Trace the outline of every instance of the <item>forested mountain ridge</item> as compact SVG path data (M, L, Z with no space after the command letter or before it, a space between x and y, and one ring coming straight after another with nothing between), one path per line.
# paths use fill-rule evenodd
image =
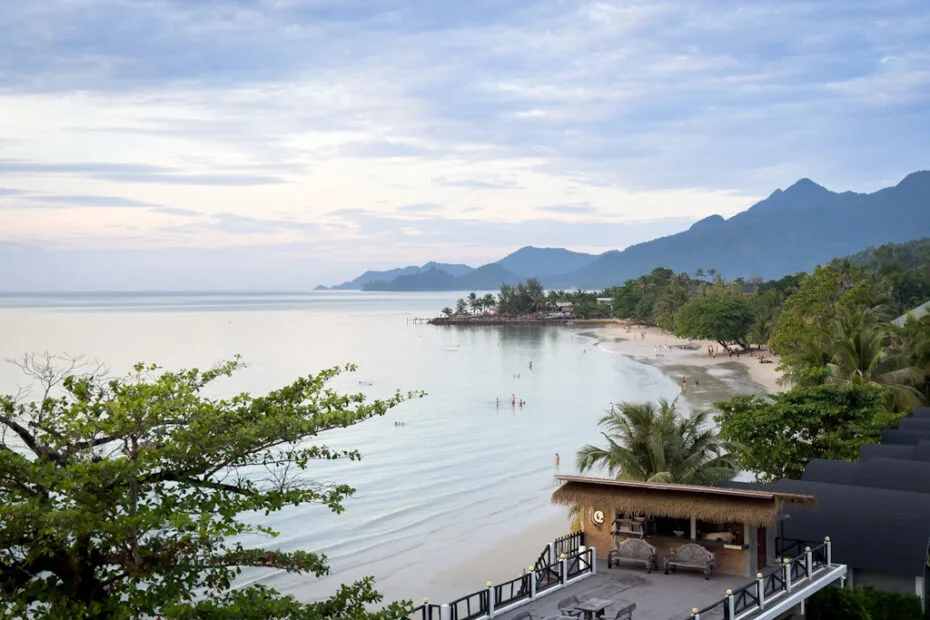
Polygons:
M382 272L356 286L368 290L495 290L502 284L514 284L528 277L536 277L548 288L570 288L593 289L614 286L659 267L690 273L698 268L711 269L729 278L776 278L826 264L835 257L853 254L864 247L903 242L930 235L930 170L910 174L897 185L871 193L834 192L805 177L784 190L777 189L765 199L727 220L717 214L700 220L683 232L595 256L562 249L525 247L496 262L460 274L437 264L435 270L415 267L404 273ZM367 272L354 283L374 272Z

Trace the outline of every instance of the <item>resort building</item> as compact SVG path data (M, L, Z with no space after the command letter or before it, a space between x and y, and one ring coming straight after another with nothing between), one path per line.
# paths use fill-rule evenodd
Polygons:
M930 587L930 474L930 408L919 408L912 415L900 420L898 428L882 431L882 443L860 446L859 462L816 459L808 464L800 480L781 480L771 484L727 482L719 486L731 489L802 494L817 497L817 504L814 510L800 510L787 504L780 518L778 548L780 553L791 556L802 543L826 534L845 543L834 548L833 558L848 566L848 585L873 585L887 590L918 595L925 609Z
M554 503L578 507L586 544L597 549L598 557L604 558L621 543L630 538L641 538L655 548L657 566L662 567L665 559L677 548L689 543L696 544L711 552L715 559L714 573L754 577L760 569L776 565L780 560L776 551L777 528L785 505L811 508L817 504L813 496L797 492L723 488L702 486L637 482L574 476L555 476L563 484L553 495Z

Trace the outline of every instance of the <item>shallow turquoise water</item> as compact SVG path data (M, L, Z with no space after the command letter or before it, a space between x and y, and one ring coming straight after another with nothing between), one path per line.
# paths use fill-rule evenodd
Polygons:
M350 579L372 573L388 597L420 598L429 577L451 562L489 547L562 510L547 503L553 487L554 453L562 453L561 472L571 472L574 451L585 443L598 441L596 422L611 402L677 396L679 386L656 369L611 353L575 328L443 328L409 322L410 317L434 315L439 308L454 303L455 293L412 294L323 292L304 294L156 294L0 296L0 357L7 359L29 351L67 352L97 359L119 373L138 360L153 361L169 367L206 366L240 352L250 366L218 389L223 392L272 390L302 374L350 361L359 365L357 374L340 379L338 388L382 396L408 389L426 390L428 397L402 405L383 418L321 436L320 440L335 448L358 448L364 456L361 462L322 462L310 470L312 480L348 482L358 490L338 516L318 506L290 508L259 520L282 531L274 541L255 538L251 543L326 552L334 571L326 580L251 572L243 577L258 578L305 598L320 597ZM0 391L12 391L23 379L12 365L0 364ZM525 408L509 406L511 393L528 402Z

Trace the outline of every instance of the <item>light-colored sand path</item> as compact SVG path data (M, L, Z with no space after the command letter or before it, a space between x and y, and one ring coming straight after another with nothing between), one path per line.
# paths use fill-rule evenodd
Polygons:
M612 349L622 354L645 360L658 366L675 365L702 367L712 367L723 362L737 362L744 365L752 381L762 386L769 393L781 392L786 388L776 383L781 375L776 369L779 360L776 356L773 363L760 364L759 357L747 353L730 357L716 342L700 340L689 341L654 327L625 326L620 323L596 330L599 338L613 342ZM715 358L708 355L708 346L715 346L718 352ZM696 350L678 348L678 345L698 345ZM765 352L766 357L772 357L770 353Z

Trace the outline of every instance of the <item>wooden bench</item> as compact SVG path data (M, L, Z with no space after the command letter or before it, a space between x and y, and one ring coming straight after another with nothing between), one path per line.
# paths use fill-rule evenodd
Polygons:
M632 613L636 608L636 604L634 603L620 609L619 609L613 619L614 620L632 620Z
M620 562L643 564L647 570L648 573L657 568L657 553L656 548L644 540L637 538L631 538L617 544L614 550L610 551L607 558L608 564L608 568L612 568L614 565L619 566Z
M709 579L716 566L716 555L697 543L687 543L673 550L666 558L664 562L664 568L665 574L668 574L670 569L675 572L677 568L685 568L699 570L703 571L705 579Z

